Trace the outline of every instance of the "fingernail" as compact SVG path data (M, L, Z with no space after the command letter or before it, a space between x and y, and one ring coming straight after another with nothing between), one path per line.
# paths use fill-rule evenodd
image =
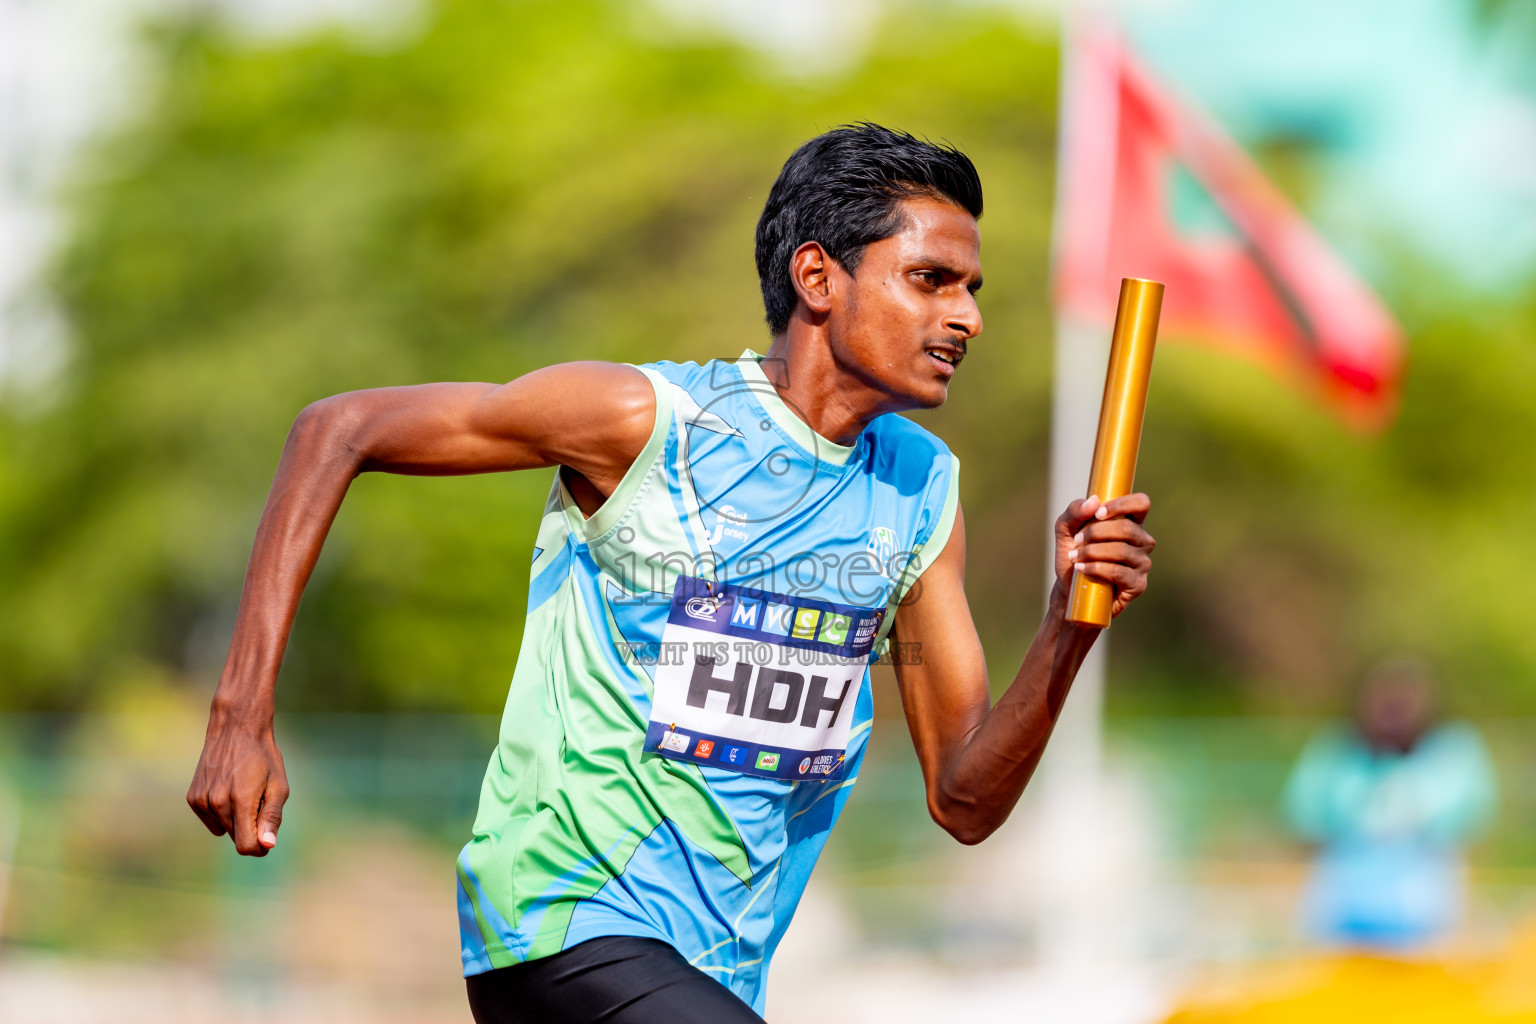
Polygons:
M1080 545L1084 539L1084 531L1079 531L1073 538L1074 544Z
M1097 495L1090 495L1086 500L1090 503L1094 503L1101 502Z
M275 846L276 840L276 836L274 832L268 831L260 834L259 840L268 847Z
M1104 519L1107 515L1107 510L1105 506L1101 505L1094 514L1096 519Z
M1078 552L1075 548L1070 550L1068 554L1069 560L1075 560L1078 556Z

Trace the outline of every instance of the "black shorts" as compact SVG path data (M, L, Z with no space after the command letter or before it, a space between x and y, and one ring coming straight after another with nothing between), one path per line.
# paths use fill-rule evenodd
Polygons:
M545 958L490 971L466 978L470 1005L476 1024L694 1024L765 1024L762 1018L717 980L692 966L669 944L653 939L617 936L592 939Z

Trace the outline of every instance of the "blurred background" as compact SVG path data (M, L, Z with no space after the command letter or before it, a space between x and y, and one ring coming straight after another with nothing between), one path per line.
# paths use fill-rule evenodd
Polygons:
M1042 611L1055 326L1050 278L1063 10L1054 2L733 0L0 0L0 1020L31 1021L467 1021L456 949L452 860L467 833L520 638L530 549L549 474L432 480L370 476L356 481L305 599L279 689L279 729L294 787L277 856L247 862L207 835L182 802L230 631L249 544L288 424L305 403L338 391L432 380L505 380L556 360L709 359L767 343L750 244L755 220L780 163L803 139L848 120L874 120L961 145L982 172L986 326L944 408L920 416L963 460L970 594L995 681L1010 680ZM1050 763L1004 831L978 848L961 848L930 822L892 679L878 673L871 758L772 970L770 1020L925 1021L940 1013L1071 1021L1536 1020L1536 804L1524 785L1536 763L1536 623L1527 571L1536 421L1536 5L1525 0L1140 0L1117 8L1127 46L1173 96L1208 113L1397 318L1405 358L1390 416L1366 431L1273 367L1164 332L1137 483L1154 496L1154 588L1109 635L1101 715L1067 739L1091 746L1092 809L1063 834Z

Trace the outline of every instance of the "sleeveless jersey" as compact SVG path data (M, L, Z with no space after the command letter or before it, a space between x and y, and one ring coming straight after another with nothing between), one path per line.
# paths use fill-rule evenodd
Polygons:
M462 953L466 976L548 955L597 936L624 935L661 939L762 1013L767 967L858 772L873 717L868 665L883 652L896 604L949 538L957 506L957 462L938 438L896 414L877 417L848 448L821 438L785 404L750 350L737 361L642 365L656 392L656 420L648 442L615 490L591 518L583 518L557 472L534 550L525 634L470 841L457 860Z

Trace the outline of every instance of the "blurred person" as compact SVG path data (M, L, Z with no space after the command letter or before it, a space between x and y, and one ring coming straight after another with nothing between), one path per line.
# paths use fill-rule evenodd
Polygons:
M867 123L831 130L796 150L772 187L756 232L757 263L772 341L766 353L704 363L560 363L504 384L446 383L342 393L305 408L291 429L256 536L233 636L188 801L207 827L249 856L273 849L289 787L273 732L274 686L301 594L352 478L365 471L441 475L558 467L535 545L524 638L471 838L458 860L462 961L476 1021L761 1021L768 965L857 774L873 715L868 665L883 654L893 660L933 819L962 843L980 842L1006 819L1036 767L1074 676L1098 633L1064 618L1073 571L1115 586L1115 615L1145 590L1153 542L1143 526L1148 496L1074 500L1055 521L1055 582L1044 618L1011 686L992 706L983 651L964 594L965 534L954 458L938 438L895 413L938 406L983 322L978 307L981 186L972 162L958 150Z
M1496 781L1489 754L1475 729L1466 723L1440 721L1436 691L1426 667L1415 661L1392 661L1373 669L1360 686L1352 725L1325 729L1308 743L1293 770L1285 792L1285 807L1294 829L1319 847L1303 906L1310 931L1323 942L1405 951L1423 946L1446 934L1461 916L1465 885L1460 848L1490 818L1496 799Z

